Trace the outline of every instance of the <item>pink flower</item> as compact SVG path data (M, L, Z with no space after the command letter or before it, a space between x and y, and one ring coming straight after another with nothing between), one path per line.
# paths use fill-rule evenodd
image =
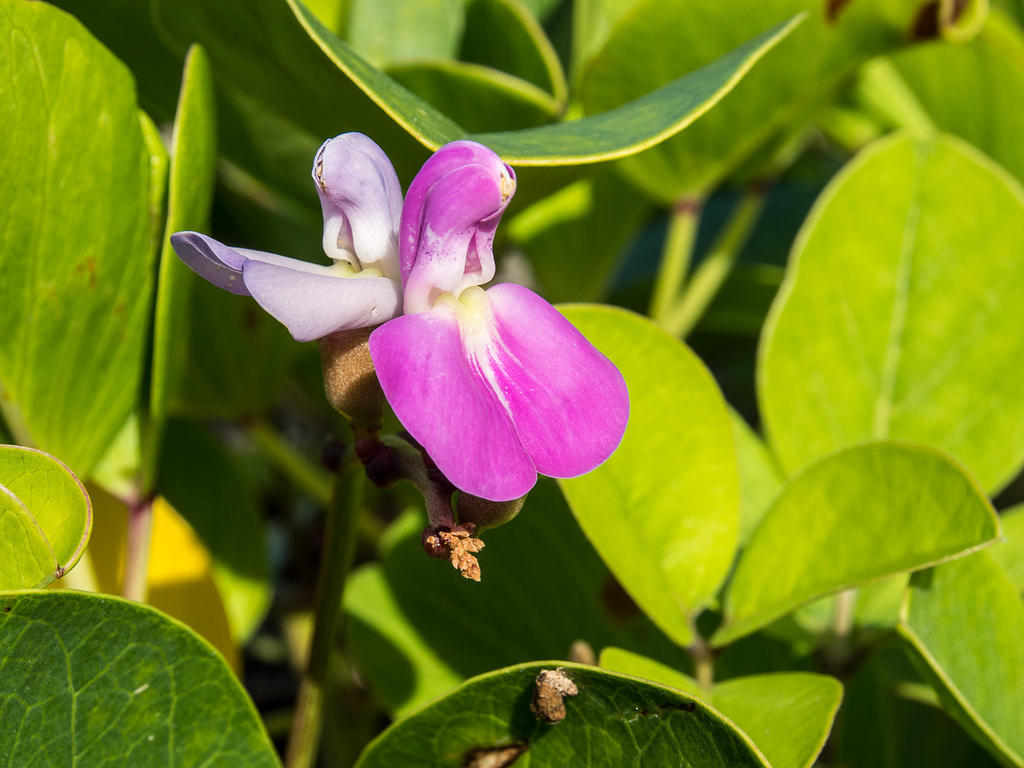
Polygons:
M405 314L382 325L370 335L369 347L383 391L400 421L457 489L499 502L523 496L535 484L538 473L556 477L574 477L592 470L612 454L624 434L629 408L626 384L616 367L587 341L555 308L526 288L509 283L481 289L494 275L493 237L501 216L515 189L515 174L490 149L469 140L446 144L425 163L408 190L400 219L400 257Z
M370 138L358 133L346 133L325 142L316 154L312 174L321 202L324 221L323 248L334 264L325 266L260 251L229 247L210 237L196 232L177 232L170 238L177 255L193 270L212 283L233 293L252 296L265 310L285 325L299 342L320 338L336 331L377 325L399 314L401 307L397 240L402 201L399 179L385 153Z

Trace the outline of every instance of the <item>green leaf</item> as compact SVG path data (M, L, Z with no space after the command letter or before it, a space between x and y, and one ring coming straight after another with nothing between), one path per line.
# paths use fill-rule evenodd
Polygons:
M266 313L249 297L230 294L203 280L193 280L188 339L176 342L187 346L190 364L171 403L172 414L177 416L222 418L231 419L263 413L273 401L288 375L290 366L302 350L282 325Z
M726 404L712 376L691 350L648 320L624 310L598 306L563 306L563 314L621 369L629 389L631 410L628 427L622 443L609 460L588 475L559 482L580 525L622 586L650 618L678 644L692 641L691 619L708 603L728 571L737 542L739 490L733 429Z
M504 128L526 128L545 124L555 120L558 114L558 105L551 96L536 86L500 71L489 67L457 61L433 60L420 60L390 67L387 73L400 83L443 111L469 130L492 130Z
M736 724L758 747L774 768L810 768L823 747L842 699L843 686L832 677L807 673L781 673L747 676L716 683L710 691L701 688L695 680L663 664L638 654L616 648L606 648L601 652L600 663L601 667L672 687L704 700Z
M460 59L490 66L527 81L546 91L561 105L567 99L567 84L558 56L540 24L521 0L470 0L466 7L466 27L460 51Z
M875 143L850 162L820 196L798 237L784 283L764 329L759 358L759 399L769 441L785 471L791 472L842 446L877 438L909 440L935 447L962 461L987 491L1001 487L1024 462L1024 399L1017 397L1016 381L1024 375L1024 315L1019 311L1017 286L1024 283L1024 260L1014 257L1024 237L1024 195L1014 179L970 147L953 138L919 139L901 135Z
M958 136L973 144L1014 174L1018 180L1024 180L1024 146L1018 139L1024 132L1024 116L1018 108L1024 96L1024 36L1018 26L997 11L992 11L979 35L970 43L959 45L937 42L900 51L891 62L913 94L919 106L938 129Z
M465 12L463 0L352 0L347 23L347 41L356 52L372 65L382 69L392 64L423 59L451 59L455 57L463 31Z
M810 768L823 748L842 698L843 687L836 679L827 676L807 673L774 673L737 678L714 685L711 701L716 708L744 730L769 760L773 768Z
M438 111L365 61L296 0L269 0L257 3L235 0L210 3L203 0L154 0L154 14L181 52L195 40L208 51L220 88L239 92L278 115L287 117L297 128L320 139L357 129L373 137L388 153L402 177L410 177L426 156L418 141L432 148L465 136L465 131Z
M0 445L0 589L6 590L45 586L69 571L80 559L88 543L92 527L92 509L88 493L68 467L54 457L37 450L18 446Z
M185 230L203 231L207 229L217 161L215 101L212 76L207 55L201 47L193 46L186 60L172 142L167 219L161 252L153 334L153 355L149 409L157 442L150 449L157 450L172 393L177 389L189 361L185 341L188 335L190 291L195 275L176 255L170 245L170 234Z
M927 701L920 693L932 691L917 680L903 647L888 641L869 655L846 684L842 709L830 741L832 764L858 768L906 768L910 766L968 766L972 768L994 768L997 764L976 744L932 701Z
M764 55L790 34L804 20L801 15L773 27L703 66L615 108L572 121L517 131L472 134L470 138L489 146L512 165L567 165L605 161L630 155L657 144L687 128L712 108L737 85Z
M158 486L162 495L191 525L213 559L213 578L221 594L232 635L240 645L245 643L263 619L270 604L271 592L267 562L267 537L259 498L247 477L240 457L231 454L219 438L199 424L172 420L168 425L164 455L160 470Z
M1016 587L986 551L913 576L903 609L899 629L934 678L945 708L977 740L1003 762L1016 766L1024 766L1024 646L1024 604Z
M508 221L505 230L514 245L527 256L545 297L552 301L598 301L604 298L625 252L629 240L650 210L650 204L636 193L606 166L597 166L587 177L567 185L527 208Z
M990 550L991 557L1002 567L1019 591L1024 592L1024 503L1003 511L1000 516L1001 526L1005 541L999 543Z
M778 494L784 483L784 477L764 443L739 414L730 409L734 431L740 480L739 537L740 547L745 545Z
M77 592L28 592L0 593L0 741L10 765L96 765L113 763L137 766L191 765L228 766L279 766L255 708L221 657L186 627L148 607L110 597Z
M752 35L804 10L810 17L757 66L714 110L692 127L662 145L622 162L621 167L637 185L658 199L670 203L683 196L708 191L782 132L799 127L823 101L831 99L857 64L905 44L908 31L918 12L919 0L859 0L835 5L841 9L833 20L825 11L827 4L818 0L766 0L741 6L716 0L641 0L615 9L606 31L593 37L583 61L579 93L587 114L600 113L623 104L715 60Z
M515 747L526 748L519 760L524 765L548 766L581 764L593 768L675 764L683 754L692 768L741 768L747 766L765 768L769 765L740 731L697 698L668 688L585 665L556 662L532 663L491 672L470 680L441 699L391 726L370 744L357 763L357 768L462 767L475 758L480 766L486 754ZM551 726L536 717L529 706L540 670L562 668L578 689L578 695L564 698L565 719Z
M196 0L155 0L158 19L182 48L194 39L208 50L221 87L235 88L280 114L288 116L300 129L313 135L330 136L342 130L360 130L373 136L391 155L401 176L411 172L423 157L407 141L410 135L430 149L466 136L459 125L362 59L297 0L272 0L256 4L233 0L212 4ZM510 163L525 165L560 165L602 161L630 154L659 142L685 128L719 101L769 49L788 34L800 22L800 17L778 25L695 71L618 109L576 121L523 130L476 134L471 137L492 147ZM280 52L276 59L268 51Z
M60 457L80 475L87 475L120 430L137 399L146 339L154 250L150 202L151 168L129 71L71 17L47 4L0 1L0 35L8 43L0 67L0 161L4 182L0 187L0 203L5 223L0 234L0 328L0 376L4 416L19 442L29 442Z
M442 694L467 677L534 658L568 658L572 644L580 639L595 649L613 643L643 646L645 650L671 653L671 646L647 621L637 616L610 615L608 572L583 535L553 482L543 481L532 490L521 512L513 521L483 534L486 547L479 555L483 581L474 584L461 578L446 562L425 557L420 536L426 522L421 511L407 512L385 533L378 562L363 566L354 573L345 593L347 631L358 666L385 707L398 717Z
M710 693L699 684L694 678L667 665L638 653L615 647L605 647L600 653L599 666L604 669L644 679L673 688L710 703Z
M727 643L760 627L810 600L901 572L923 568L983 547L999 535L998 521L986 497L973 479L947 457L926 447L890 442L875 442L847 448L816 462L789 480L753 534L736 567L725 601L725 622L712 639L717 644Z

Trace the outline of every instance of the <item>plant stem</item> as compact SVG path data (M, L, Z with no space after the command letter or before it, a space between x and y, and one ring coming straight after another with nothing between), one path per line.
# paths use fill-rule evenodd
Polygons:
M705 312L734 266L740 251L747 240L763 209L766 197L763 185L757 184L748 188L725 224L708 256L695 271L690 283L677 302L667 310L660 322L671 334L682 337L687 336Z
M138 602L144 602L147 598L147 578L151 539L153 508L153 497L148 495L142 498L131 501L127 504L128 508L127 542L124 577L122 592L124 598Z
M288 768L307 768L315 763L322 729L327 676L347 575L353 559L355 536L364 478L361 465L334 477L333 502L328 506L324 547L317 585L314 612L314 627L305 671L301 683L285 763Z
M703 197L682 198L672 208L665 242L662 251L661 260L649 309L650 316L661 323L677 299L686 276L699 225L703 202Z
M835 599L831 630L831 643L826 650L826 656L830 670L837 674L843 669L850 657L850 636L853 630L854 618L854 609L857 593L856 589L848 589L838 594Z
M695 620L691 617L689 622L694 640L685 649L693 659L694 667L694 674L699 685L706 690L711 690L714 679L714 652L711 646L698 630Z

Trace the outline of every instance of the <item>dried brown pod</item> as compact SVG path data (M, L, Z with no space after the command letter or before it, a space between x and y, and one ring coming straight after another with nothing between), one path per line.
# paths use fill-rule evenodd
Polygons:
M563 668L557 668L553 670L541 670L536 679L536 685L531 705L531 710L537 718L553 725L565 719L566 715L564 697L577 695L579 691L577 686L567 674Z

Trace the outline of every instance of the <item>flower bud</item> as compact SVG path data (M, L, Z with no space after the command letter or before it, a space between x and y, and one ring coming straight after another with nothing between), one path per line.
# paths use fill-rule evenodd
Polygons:
M526 499L526 495L507 501L495 502L464 492L459 491L456 507L457 517L460 524L473 523L477 531L481 531L498 527L514 519L522 508Z
M384 399L368 348L368 339L372 328L358 328L350 330L338 331L319 339L319 346L326 397L333 407L345 416L356 426L367 428L375 427L380 424Z

